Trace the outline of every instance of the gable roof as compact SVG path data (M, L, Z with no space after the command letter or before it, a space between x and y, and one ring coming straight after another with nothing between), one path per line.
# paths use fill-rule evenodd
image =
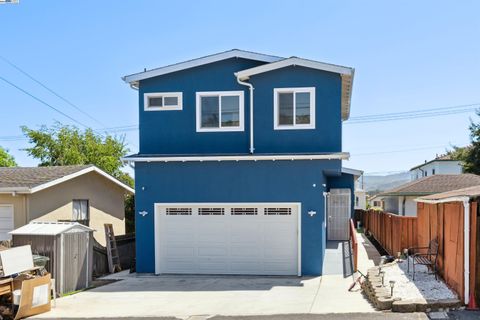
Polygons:
M135 87L138 87L138 82L145 79L183 70L231 58L241 58L265 62L268 63L284 59L283 57L269 55L236 49L231 50L194 59L161 67L129 75L122 77L123 80Z
M412 171L416 169L434 162L441 162L446 161L459 162L459 160L452 159L451 155L447 154L439 156L438 156L434 159L429 161L425 161L425 162L410 169L410 171Z
M234 74L241 80L246 80L250 77L259 74L291 66L300 66L308 68L330 72L340 74L342 78L342 95L341 99L342 111L342 120L346 120L349 118L354 72L353 68L316 61L294 57L289 58L263 65L240 71Z
M393 189L385 191L377 195L377 197L388 196L421 196L434 194L464 188L475 186L480 186L480 176L472 174L467 174L445 175L440 174L425 177L402 185Z
M96 172L129 192L133 194L135 190L111 176L93 165L73 165L71 166L60 166L38 167L0 167L0 193L9 193L13 192L20 193L33 193L72 179L79 176L92 172Z
M146 79L195 67L231 58L243 58L265 62L266 64L234 73L236 77L241 80L245 80L254 75L290 66L299 66L340 74L342 80L341 113L343 121L349 119L353 83L354 73L354 68L353 68L295 57L286 58L258 53L235 49L227 51L162 67L146 71L125 76L121 78L133 87L138 88L140 80Z

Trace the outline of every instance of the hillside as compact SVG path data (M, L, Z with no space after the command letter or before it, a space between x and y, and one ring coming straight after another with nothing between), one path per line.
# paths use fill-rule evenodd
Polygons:
M384 191L393 188L410 181L410 172L403 172L387 175L364 175L364 182L365 190L370 193L377 193L380 191Z

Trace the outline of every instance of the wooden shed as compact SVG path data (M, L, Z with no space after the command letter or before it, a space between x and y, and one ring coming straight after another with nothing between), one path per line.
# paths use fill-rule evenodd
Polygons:
M11 232L13 246L31 245L32 253L49 257L50 261L46 264L46 269L52 274L52 278L56 279L56 289L58 294L62 295L66 293L89 287L91 283L92 279L93 239L93 229L75 222L32 222Z

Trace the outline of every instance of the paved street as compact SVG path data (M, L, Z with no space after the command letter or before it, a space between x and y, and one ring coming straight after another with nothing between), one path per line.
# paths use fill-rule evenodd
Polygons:
M259 316L231 316L233 317L217 316L212 317L204 316L193 316L185 318L161 317L157 318L153 317L129 318L121 318L121 320L174 320L178 319L187 320L255 320L330 320L408 320L428 320L428 317L423 313L409 313L405 314L399 313L350 313L348 314L323 314L319 315L305 314L277 315ZM93 320L102 320L117 319L119 318L93 318ZM82 320L87 318L69 318L69 320ZM48 318L53 319L57 318Z

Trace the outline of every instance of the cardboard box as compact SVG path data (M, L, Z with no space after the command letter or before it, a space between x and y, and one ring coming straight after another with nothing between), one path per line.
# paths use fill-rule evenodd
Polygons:
M21 282L21 294L19 307L15 319L16 320L50 311L51 307L51 275L47 273L47 275L26 280L24 279L15 279L16 286Z

